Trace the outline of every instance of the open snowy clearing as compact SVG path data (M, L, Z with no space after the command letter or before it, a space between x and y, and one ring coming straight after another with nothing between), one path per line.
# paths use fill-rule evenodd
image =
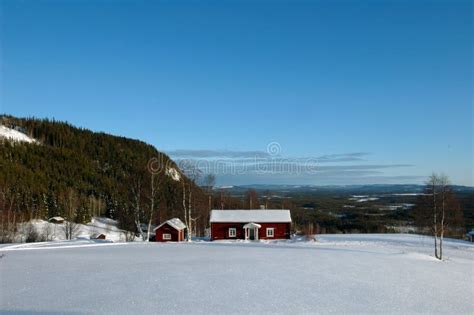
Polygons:
M105 234L107 241L122 242L126 241L125 232L117 227L118 223L114 220L102 217L95 217L87 224L76 224L73 232L74 237L82 240L89 239L98 234ZM32 221L20 224L18 226L19 234L18 232L15 238L18 243L25 242L27 235L27 231L30 226L34 229L39 236L43 236L43 238L52 241L63 241L66 239L65 230L65 223L56 224L43 220L32 220ZM52 246L56 246L57 242L51 243L44 243ZM36 243L33 247L43 246ZM5 245L0 244L0 248ZM44 236L46 233L48 236ZM23 243L20 247L24 245Z
M244 242L146 243L112 243L84 240L43 243L7 245L0 248L0 294L0 313L122 314L143 313L313 313L423 313L474 314L474 245L466 242L452 240L446 241L445 252L446 260L441 262L432 257L432 243L430 238L414 235L361 234L357 235L326 235L318 237L318 242L282 241L250 243Z
M2 125L0 125L0 139L3 138L10 140L10 141L19 142L36 143L37 141L36 140L21 132L14 129L12 129Z

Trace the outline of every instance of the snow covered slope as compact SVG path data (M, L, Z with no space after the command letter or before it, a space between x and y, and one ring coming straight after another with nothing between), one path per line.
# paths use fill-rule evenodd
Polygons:
M307 313L410 314L421 313L474 314L473 293L474 245L463 241L446 241L446 261L438 261L431 256L431 238L414 235L324 235L316 242L282 241L252 243L242 242L148 243L95 243L80 241L69 242L73 248L62 248L53 242L50 249L41 244L25 244L21 250L7 246L0 250L4 257L0 259L0 312L10 313L141 314L218 314L239 313L296 314Z
M73 233L73 238L88 239L95 235L100 234L106 235L106 239L115 242L125 241L125 232L117 227L117 221L108 218L98 217L94 217L89 224L78 224ZM31 224L40 237L46 238L45 234L47 234L48 240L57 241L65 240L65 228L64 224L55 224L42 220L33 220L33 221L19 225L16 242L24 242L27 234L27 230ZM28 244L22 244L23 246Z
M37 142L36 140L19 131L12 129L2 125L0 125L0 138L2 138L17 142L24 142L33 143Z
M166 174L170 177L175 181L179 181L181 180L181 176L178 171L174 168L171 167L166 170Z

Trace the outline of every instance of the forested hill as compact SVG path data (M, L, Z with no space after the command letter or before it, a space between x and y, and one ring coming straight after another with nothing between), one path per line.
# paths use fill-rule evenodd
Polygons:
M0 187L2 194L1 207L15 214L18 220L45 219L58 215L65 216L73 201L76 212L76 221L86 221L92 216L103 215L121 220L123 225L129 220L129 226L133 226L134 208L140 207L142 221L148 220L145 214L151 200L151 167L155 174L154 182L158 191L154 201L158 210L153 222L172 217L182 217L182 183L191 183L179 170L176 164L167 156L144 142L78 128L66 123L44 119L18 118L2 115L1 124L5 127L20 131L36 140L35 143L20 142L2 139L0 158ZM204 197L202 191L193 184L189 184L196 191L194 195L196 200Z

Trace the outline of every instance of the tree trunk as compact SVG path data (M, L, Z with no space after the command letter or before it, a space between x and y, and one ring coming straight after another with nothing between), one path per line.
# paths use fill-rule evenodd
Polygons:
M188 237L188 241L189 239L189 235L190 231L189 230L188 213L186 202L187 199L186 194L186 185L183 179L183 197L182 201L184 213L184 217L185 223L187 229Z
M145 236L141 227L140 218L140 211L141 187L141 183L140 179L137 179L132 190L134 199L134 215L134 219L137 230L142 238L142 240L145 240Z
M142 239L143 241L144 239L144 233L141 227L140 221L139 218L135 218L135 224L140 235L141 235Z
M432 185L433 203L433 226L435 242L435 257L439 259L438 254L438 243L437 239L438 235L438 231L437 212L436 193L436 184L434 181Z
M150 231L151 229L152 222L152 218L150 215L150 218L148 222L147 233L147 237L146 242L149 242L150 237L151 233Z
M439 260L442 260L443 250L443 239L444 233L442 230L440 239L439 254Z
M151 233L150 234L151 227L154 211L155 192L154 179L154 175L152 172L151 177L151 188L150 207L149 218L148 222L147 231L146 242L149 242L150 237Z
M188 204L188 214L189 218L188 221L189 225L188 234L188 242L192 242L193 225L192 222L192 192L191 183L189 186L189 191L188 195L189 199Z
M144 234L141 226L140 219L140 214L139 216L140 209L138 204L134 207L136 207L135 212L135 223L137 230L142 238L143 241L144 239Z
M442 211L441 216L442 214L440 228L441 229L440 238L439 257L440 261L442 259L443 251L443 240L445 229L445 194L446 190L444 186L443 188L442 203Z

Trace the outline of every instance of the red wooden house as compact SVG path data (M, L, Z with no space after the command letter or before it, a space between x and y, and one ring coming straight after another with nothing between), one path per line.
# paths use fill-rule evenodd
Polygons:
M184 223L178 218L174 218L164 222L153 230L156 234L155 240L158 242L165 242L169 241L178 242L184 241L185 236L184 231L186 227Z
M212 210L210 219L211 231L211 240L234 239L256 240L263 239L290 239L291 217L289 210Z

